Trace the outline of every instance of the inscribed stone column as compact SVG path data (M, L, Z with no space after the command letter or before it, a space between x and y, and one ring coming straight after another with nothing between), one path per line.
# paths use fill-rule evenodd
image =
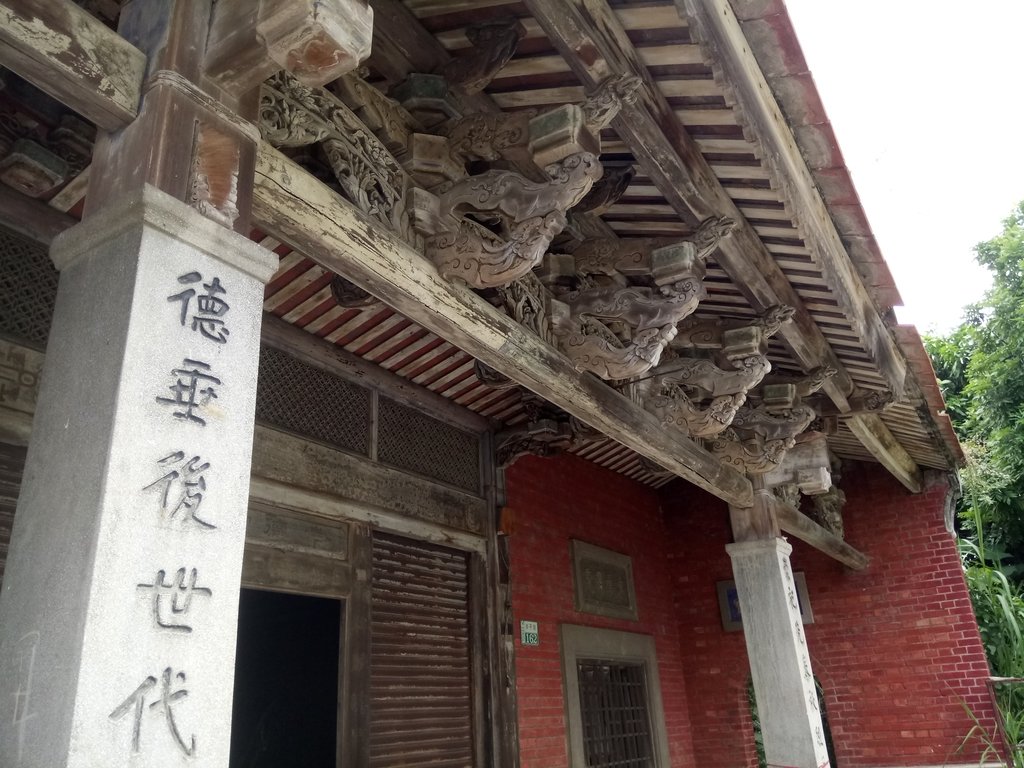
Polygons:
M263 286L275 268L274 255L148 185L130 199L115 201L59 237L51 253L62 274L24 481L0 603L0 762L5 768L228 766L236 623L252 443Z
M796 589L789 560L792 547L783 538L774 537L726 545L733 568L767 761L769 768L821 768L829 763L811 665L802 623Z

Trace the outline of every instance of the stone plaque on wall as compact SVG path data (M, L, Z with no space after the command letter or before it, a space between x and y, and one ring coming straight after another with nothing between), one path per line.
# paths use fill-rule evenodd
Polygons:
M571 549L573 566L575 607L579 611L609 617L637 620L637 605L632 570L632 561L629 556L576 540L571 540Z

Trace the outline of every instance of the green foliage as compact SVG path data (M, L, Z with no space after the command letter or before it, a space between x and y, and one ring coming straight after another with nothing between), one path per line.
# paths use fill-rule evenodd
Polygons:
M980 522L987 533L984 547L1005 552L1012 562L1024 562L1024 201L1005 221L1002 234L976 247L977 261L993 273L993 287L980 304L968 308L963 324L948 336L924 339L939 379L951 419L970 456L963 478L967 494L975 510L963 520L966 530L975 536Z
M977 261L993 273L993 287L980 304L968 308L963 324L948 336L924 339L946 399L948 412L965 450L968 461L961 474L964 490L959 516L964 571L991 670L995 677L1024 679L1024 597L1020 588L1024 569L1024 201L1005 222L1002 234L976 247ZM1013 768L1024 768L1024 685L1009 681L996 685L996 696L1008 742L1013 746ZM988 756L994 756L999 738L984 731L977 719L968 739L980 739Z

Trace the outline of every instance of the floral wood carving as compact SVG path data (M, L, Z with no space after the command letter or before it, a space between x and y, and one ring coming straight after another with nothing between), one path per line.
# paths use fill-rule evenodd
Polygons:
M407 174L379 140L339 98L322 88L305 86L287 74L282 73L269 79L262 88L260 109L261 129L266 140L278 147L299 147L316 143L320 145L333 171L343 195L358 208L411 242L414 235L409 213L406 208L406 194L411 185Z
M526 34L526 30L516 18L504 18L467 27L465 33L473 47L469 52L451 60L439 71L452 86L461 86L467 93L478 93L488 85L514 54L520 41Z
M349 73L331 83L329 87L356 115L365 126L375 133L393 155L398 157L406 152L411 134L422 129L415 118L399 103L365 81L364 76L366 70L362 69L357 73Z

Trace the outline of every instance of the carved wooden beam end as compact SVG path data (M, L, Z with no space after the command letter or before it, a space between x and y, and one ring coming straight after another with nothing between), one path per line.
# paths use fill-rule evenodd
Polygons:
M260 11L256 27L258 36L265 46L269 57L283 69L291 73L302 83L309 86L320 86L353 70L370 55L372 40L373 12L364 0L260 0Z
M364 0L260 0L256 2L219 2L215 4L204 70L207 77L228 93L241 95L256 87L274 73L283 70L292 74L307 86L321 86L353 70L370 55L374 13Z

